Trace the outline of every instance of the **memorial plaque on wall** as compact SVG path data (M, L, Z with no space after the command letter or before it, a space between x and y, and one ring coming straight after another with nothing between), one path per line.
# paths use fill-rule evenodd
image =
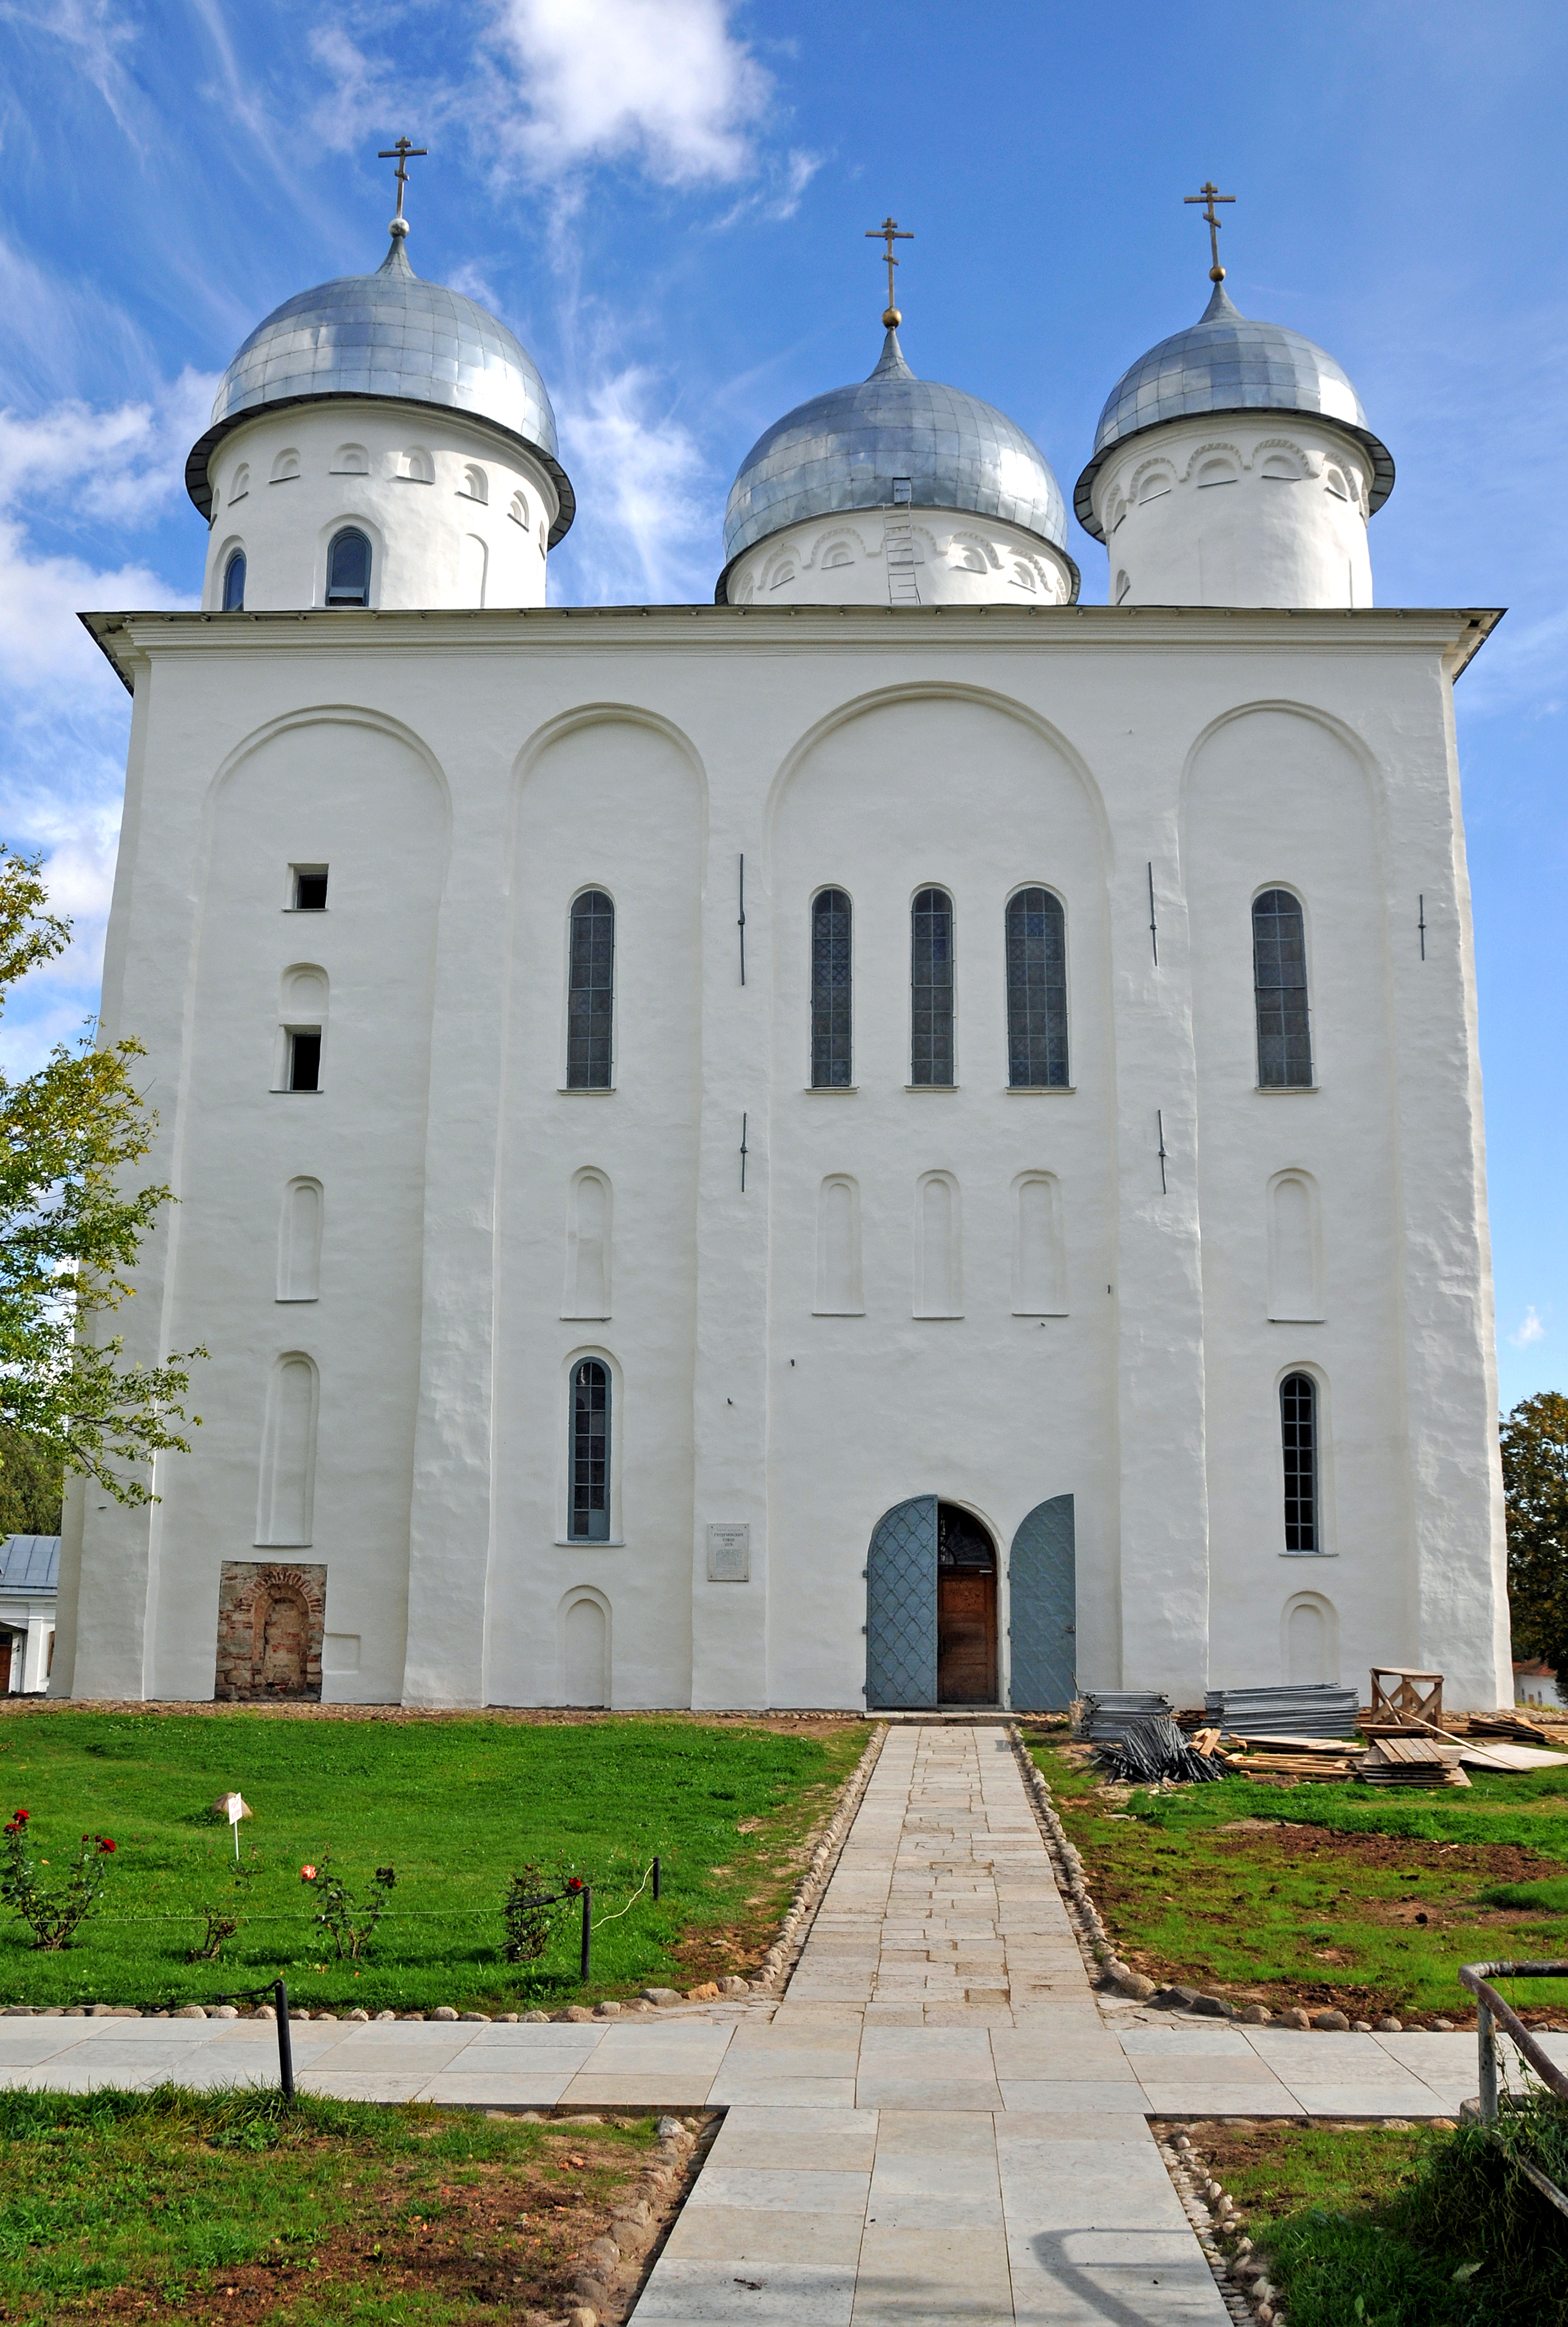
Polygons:
M750 1581L750 1524L710 1524L707 1528L707 1576L710 1581Z

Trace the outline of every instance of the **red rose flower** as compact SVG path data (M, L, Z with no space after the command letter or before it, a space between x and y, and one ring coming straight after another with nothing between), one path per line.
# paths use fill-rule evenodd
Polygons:
M303 1882L313 1883L316 1879L317 1870L313 1864L305 1864L301 1871L301 1878Z
M98 1847L101 1854L114 1854L117 1850L117 1846L112 1838L101 1836L98 1839Z

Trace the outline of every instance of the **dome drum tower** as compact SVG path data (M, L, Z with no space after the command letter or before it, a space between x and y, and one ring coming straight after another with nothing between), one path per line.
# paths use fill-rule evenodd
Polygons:
M360 605L387 609L544 604L547 552L571 526L576 503L557 456L555 416L538 369L515 336L474 301L415 276L406 255L406 221L397 217L387 257L375 276L342 277L288 300L252 332L222 376L210 425L187 459L186 489L211 528L201 601L207 612Z
M1101 411L1093 457L1078 481L1074 506L1080 523L1109 549L1111 603L1367 608L1374 602L1367 526L1393 489L1393 458L1369 429L1356 391L1337 361L1298 332L1243 318L1218 282L1199 323L1158 344L1122 377Z
M1079 572L1066 548L1066 508L1056 477L1034 443L1008 416L966 391L918 378L905 361L894 323L888 323L882 357L867 378L808 400L767 430L743 462L729 495L724 524L726 564L714 593L720 605L1069 603L1078 599Z

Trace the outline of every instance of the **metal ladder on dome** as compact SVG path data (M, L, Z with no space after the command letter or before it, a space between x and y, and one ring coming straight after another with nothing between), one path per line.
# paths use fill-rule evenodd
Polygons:
M891 605L918 605L921 603L916 574L915 546L910 512L912 500L912 481L907 479L894 479L892 509L884 522L884 540Z

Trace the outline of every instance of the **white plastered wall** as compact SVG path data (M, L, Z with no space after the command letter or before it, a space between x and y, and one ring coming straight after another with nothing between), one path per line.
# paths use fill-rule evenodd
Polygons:
M245 610L257 612L324 606L330 543L344 528L358 528L372 544L370 604L378 608L543 605L546 597L546 538L559 511L555 488L540 463L511 439L446 407L384 405L369 399L333 398L258 414L226 435L209 460L213 505L202 595L204 610L220 610L228 565L237 551L246 556Z
M1508 1694L1473 986L1444 660L1466 619L986 609L326 617L270 627L134 617L127 649L139 682L125 841L107 958L105 1026L146 1042L163 1126L148 1168L178 1188L123 1321L136 1355L207 1341L197 1453L161 1463L153 1511L85 1510L79 1589L67 1544L54 1687L84 1694L170 1695L210 1689L218 1563L249 1546L269 1354L307 1347L322 1371L313 1556L328 1564L328 1628L362 1639L355 1694L426 1702L546 1701L560 1688L559 1610L574 1590L603 1594L617 1702L861 1704L868 1531L891 1502L935 1492L972 1508L1007 1549L1019 1518L1051 1492L1076 1497L1084 1681L1201 1690L1209 1677L1276 1678L1283 1603L1302 1569L1261 1543L1278 1431L1260 1352L1323 1336L1339 1558L1331 1585L1344 1673L1389 1656L1448 1670L1458 1705ZM1293 868L1256 863L1262 822L1302 868L1330 1087L1322 1098L1258 1099L1248 1004L1250 895ZM1040 878L1068 909L1073 1092L1006 1092L999 929L1005 894ZM610 887L621 915L616 1090L561 1097L566 903L587 883ZM562 1544L566 1362L583 1349L617 1368L622 1543ZM806 907L824 881L848 888L857 914L856 1093L807 1094ZM927 881L949 887L957 910L958 1089L908 1090L908 904ZM331 1153L274 1132L312 1106L267 1088L281 969L309 959L330 972L331 1033L321 1121L350 1093ZM1321 1192L1327 1316L1316 1328L1267 1321L1265 1193L1285 1164L1311 1171ZM1054 1174L1068 1244L1068 1315L1013 1315L1009 1228L1021 1170ZM327 1193L320 1328L272 1342L281 1184L308 1171ZM950 1172L962 1196L963 1316L911 1314L912 1190L923 1171ZM609 1321L562 1318L568 1190L588 1167L610 1180L615 1245ZM857 1180L865 1316L813 1316L817 1195L831 1171ZM328 862L372 903L327 955L280 911L288 861ZM203 855L216 777L273 756L277 780L229 847ZM708 1583L704 1536L709 1523L751 1527L751 1582ZM1311 1153L1267 1129L1268 1105L1323 1125ZM739 857L746 856L746 984L739 980ZM1341 1394L1340 1317L1358 1320ZM1294 826L1272 787L1300 789Z
M993 518L943 510L889 508L854 511L786 527L736 559L727 576L726 595L731 606L789 606L811 603L883 605L902 601L925 604L1066 604L1072 596L1072 576L1065 557L1037 536Z
M1374 603L1367 531L1371 460L1358 439L1310 414L1272 411L1217 414L1173 421L1139 432L1108 454L1092 487L1094 509L1108 548L1112 605L1368 607Z

